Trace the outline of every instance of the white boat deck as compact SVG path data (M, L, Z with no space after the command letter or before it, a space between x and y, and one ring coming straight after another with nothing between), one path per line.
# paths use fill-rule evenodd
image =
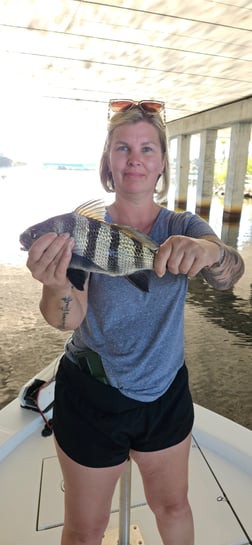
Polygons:
M60 469L56 456L52 437L41 437L43 421L37 413L19 407L19 402L16 400L0 412L0 476L1 490L0 503L1 545L59 545L63 519L64 488ZM195 545L247 545L252 543L252 432L196 405L195 412L194 440L192 444L190 456L190 481L189 496L194 516L195 530ZM131 521L130 545L162 545L153 515L146 504L141 478L136 465L132 462ZM110 522L104 538L104 545L116 545L118 537L119 486L118 484L113 500Z

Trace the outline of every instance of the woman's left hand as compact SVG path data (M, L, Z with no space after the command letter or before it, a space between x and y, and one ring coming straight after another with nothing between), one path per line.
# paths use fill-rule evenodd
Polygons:
M222 245L221 241L216 236L216 244L204 238L194 238L178 235L170 236L163 244L161 244L155 258L154 265L154 269L157 275L161 277L165 274L166 270L176 275L183 274L190 276L196 276L202 268L211 266L220 260L220 245Z

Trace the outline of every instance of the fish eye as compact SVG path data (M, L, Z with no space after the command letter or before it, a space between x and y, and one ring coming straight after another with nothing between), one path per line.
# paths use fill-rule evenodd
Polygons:
M35 240L37 238L37 234L35 229L31 229L31 233L30 234L32 239Z

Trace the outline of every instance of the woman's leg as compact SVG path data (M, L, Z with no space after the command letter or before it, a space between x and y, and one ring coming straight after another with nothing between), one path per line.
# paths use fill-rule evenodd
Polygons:
M92 468L81 465L75 462L65 454L55 441L58 456L62 471L64 480L65 496L65 517L61 545L100 545L109 520L112 498L116 483L122 472L126 462L116 466L104 468Z
M164 545L193 545L194 541L194 532L192 515L187 496L188 488L188 462L191 439L191 434L184 441L172 447L154 452L147 452L131 451L131 456L138 465L143 479L146 498L149 505L155 514L158 528L163 541Z

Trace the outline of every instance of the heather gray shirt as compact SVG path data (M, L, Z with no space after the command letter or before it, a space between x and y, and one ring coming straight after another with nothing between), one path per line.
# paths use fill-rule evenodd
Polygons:
M87 314L81 326L75 330L66 345L66 355L74 361L74 353L88 347L100 354L110 383L128 397L142 401L152 401L158 398L168 389L184 361L184 306L187 290L187 276L182 274L174 275L167 271L163 278L158 278L154 272L149 271L149 292L145 293L134 286L124 277L114 277L93 273L90 278L88 308ZM149 234L159 245L172 235L184 235L197 238L214 232L206 222L197 215L188 212L178 213L162 208ZM107 213L107 221L112 222Z

